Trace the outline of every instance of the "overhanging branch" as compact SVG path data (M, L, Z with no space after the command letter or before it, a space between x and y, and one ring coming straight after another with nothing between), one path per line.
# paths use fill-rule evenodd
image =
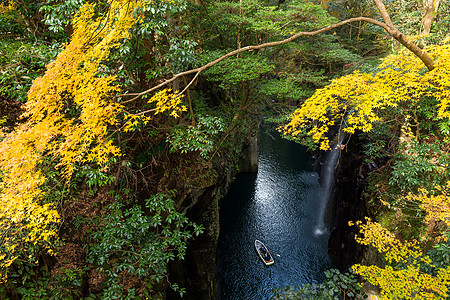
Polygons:
M366 17L357 17L342 21L314 31L306 32L300 32L290 37L280 41L270 42L258 45L253 45L240 48L230 52L200 67L179 73L159 84L147 90L137 93L132 93L117 95L121 97L134 97L121 103L125 103L133 101L144 95L152 92L172 82L180 77L195 73L197 78L199 72L201 72L230 57L245 51L250 51L257 50L268 47L272 47L286 44L302 36L313 36L336 28L350 23L363 21L369 23L379 26L386 30L389 34L422 60L426 67L430 70L434 68L432 59L421 49L412 42L407 39L405 35L400 32L392 23L383 4L380 0L374 0L382 16L385 23Z

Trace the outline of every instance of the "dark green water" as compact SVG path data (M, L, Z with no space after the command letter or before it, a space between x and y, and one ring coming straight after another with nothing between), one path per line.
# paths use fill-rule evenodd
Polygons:
M313 169L313 162L303 147L280 138L277 133L261 130L258 138L259 156L259 169L257 174L240 174L222 203L220 213L220 224L221 228L218 246L218 264L220 300L231 300L270 299L274 288L293 285L297 286L304 283L321 282L324 278L323 272L332 267L327 254L327 232L317 235L317 228L322 209L319 176ZM275 265L265 266L257 256L254 246L254 239L258 239L266 244L270 251L277 253L280 257L274 255Z

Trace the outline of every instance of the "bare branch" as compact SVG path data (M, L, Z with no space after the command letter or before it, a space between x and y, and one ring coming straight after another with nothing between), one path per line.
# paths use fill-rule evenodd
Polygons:
M200 73L200 70L189 83L190 84L185 85L187 86L182 90L184 91L179 92L178 95L182 95L192 84L196 79Z
M302 36L313 36L333 29L346 24L359 21L364 21L372 23L382 27L388 30L388 27L383 23L369 18L361 17L349 19L332 25L331 25L315 31L307 32L301 32L294 35L286 39L279 41L266 43L262 44L243 47L230 52L198 68L186 71L179 73L159 84L147 90L143 91L139 93L131 93L118 95L118 97L130 96L134 98L127 100L122 103L130 102L135 100L142 96L160 88L172 82L179 77L188 75L194 73L198 73L230 57L242 52L247 51L259 50L259 49L281 45L288 43Z
M430 70L434 68L432 59L421 49L412 42L407 39L405 35L400 32L392 23L384 5L380 0L374 0L385 23L366 17L358 17L345 20L314 31L306 32L300 32L290 37L280 41L270 42L258 45L252 45L240 48L230 52L200 67L179 73L159 84L151 88L139 93L132 93L117 95L121 97L134 97L121 103L125 103L133 101L144 95L152 92L172 82L181 76L185 76L190 74L197 73L196 78L199 73L224 60L245 51L252 51L264 48L277 46L286 44L302 36L313 36L336 28L354 22L367 22L381 27L386 30L389 34L417 56L423 61L426 67Z
M387 26L392 28L393 29L395 28L385 7L382 1L380 0L374 0L375 3L379 12Z

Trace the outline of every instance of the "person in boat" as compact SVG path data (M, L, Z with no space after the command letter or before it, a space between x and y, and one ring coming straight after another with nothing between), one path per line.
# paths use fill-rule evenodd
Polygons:
M266 249L265 248L261 246L260 250L262 254L262 255L266 261L270 261L270 256Z

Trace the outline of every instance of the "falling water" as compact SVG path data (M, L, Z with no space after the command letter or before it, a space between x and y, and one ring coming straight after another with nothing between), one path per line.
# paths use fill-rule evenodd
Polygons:
M341 142L339 142L332 150L327 153L324 165L322 168L320 176L321 180L320 186L321 186L320 208L318 221L314 232L316 236L317 235L321 235L327 232L328 230L325 220L327 213L330 200L333 196L333 192L335 179L335 171L337 166L341 148Z

